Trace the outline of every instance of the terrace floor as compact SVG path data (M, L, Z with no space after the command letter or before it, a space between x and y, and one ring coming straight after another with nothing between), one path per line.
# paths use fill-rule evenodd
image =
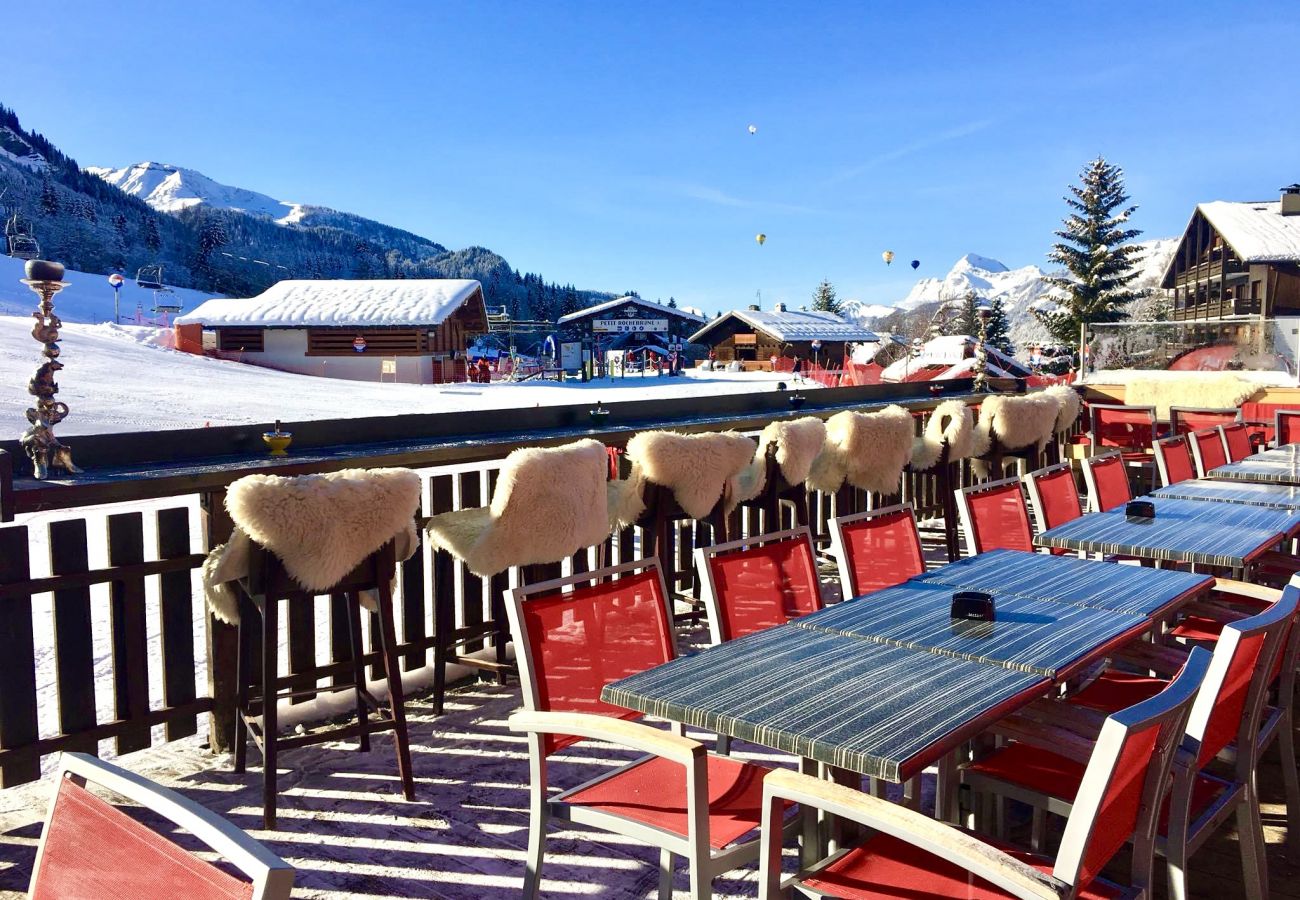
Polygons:
M418 800L406 803L398 791L390 736L376 736L367 755L344 744L325 744L286 753L282 760L278 832L260 832L260 768L238 777L230 772L230 757L211 754L197 738L175 742L123 757L121 764L176 789L256 835L297 869L296 898L503 898L519 896L527 834L527 760L524 739L508 731L505 720L519 705L518 687L476 684L453 691L444 717L433 717L431 704L421 696L408 701ZM620 839L589 840L586 832L552 830L545 872L544 897L649 898L657 895L657 851ZM0 792L0 896L20 896L28 882L50 787L45 781ZM1279 766L1272 751L1266 760L1261 783L1273 897L1300 897L1300 872L1284 859L1285 819ZM1235 834L1226 827L1192 861L1193 896L1225 900L1243 895ZM598 745L572 748L554 768L557 783L574 784L633 755ZM728 898L756 897L755 866L716 879L716 896ZM732 752L773 765L793 765L793 758L739 744ZM676 880L679 897L687 890L685 870L679 867ZM1157 897L1165 896L1162 870L1157 866ZM787 866L794 867L794 849L787 847Z

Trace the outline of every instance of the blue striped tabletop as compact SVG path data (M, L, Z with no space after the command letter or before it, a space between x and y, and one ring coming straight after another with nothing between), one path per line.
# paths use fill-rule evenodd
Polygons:
M1148 496L1141 498L1155 503L1156 517L1184 519L1192 523L1246 528L1288 534L1300 527L1300 512L1286 509L1214 502L1209 500Z
M1182 562L1232 568L1242 568L1263 551L1280 542L1283 536L1280 530L1262 530L1180 515L1161 515L1159 508L1154 519L1130 521L1121 508L1111 512L1087 514L1037 535L1036 545L1095 553L1124 555L1154 560ZM1206 503L1202 506L1229 507L1229 504Z
M1300 488L1285 485L1243 481L1197 479L1180 482L1154 491L1152 496L1223 502L1290 510L1300 510Z
M1207 474L1209 478L1219 480L1242 481L1296 486L1300 485L1300 459L1290 460L1279 458L1261 458L1262 453L1236 462L1228 463L1210 470Z
M896 783L908 779L977 731L1049 689L1048 679L1019 671L790 626L779 626L704 650L606 685L601 696L607 702Z
M1214 582L1210 576L1163 569L1135 566L1120 566L1115 563L1009 550L994 550L948 564L913 581L990 591L1151 617L1161 615L1174 604L1208 588Z
M909 582L829 607L789 623L797 627L845 635L885 644L1003 666L1057 680L1065 678L1078 667L1100 657L1118 638L1131 639L1150 627L1151 621L1143 616L995 593L995 621L954 623L951 617L952 586Z

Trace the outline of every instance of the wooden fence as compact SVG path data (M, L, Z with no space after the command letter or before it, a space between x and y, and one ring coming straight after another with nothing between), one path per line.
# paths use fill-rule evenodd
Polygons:
M133 480L129 468L95 483L59 486L12 480L11 459L0 449L0 494L11 520L16 511L24 521L0 527L0 788L39 778L42 757L64 750L98 751L100 741L111 740L118 755L195 734L205 713L213 748L228 748L233 726L235 630L204 614L197 573L209 548L226 540L232 527L224 508L225 485L249 471L233 464L182 476ZM523 578L517 570L484 580L423 547L401 566L396 601L400 656L407 671L426 667L435 636L434 597L454 595L455 629L482 623L498 609L503 591ZM352 666L343 598L326 596L290 604L283 619L280 686L301 689L349 680ZM517 446L572 440L572 433L492 442L463 442L458 454L426 451L438 461L421 465L419 455L405 460L425 480L420 518L488 503L504 455ZM292 466L291 473L392 464L394 449L363 448ZM909 474L902 490L923 519L942 513L935 477ZM635 528L611 536L606 559L631 560L641 545ZM754 433L783 412L687 426L690 431L729 426ZM812 497L815 530L824 535L831 508L829 496ZM688 523L682 530L678 557L689 574L694 529ZM622 445L635 429L587 432L608 444ZM941 398L910 400L918 425ZM365 661L377 675L379 663L372 621ZM840 497L840 511L867 503L866 496ZM82 502L85 497L116 502L107 508ZM108 684L110 696L97 696L97 685ZM682 422L662 421L652 425L671 428ZM571 565L587 565L583 553Z

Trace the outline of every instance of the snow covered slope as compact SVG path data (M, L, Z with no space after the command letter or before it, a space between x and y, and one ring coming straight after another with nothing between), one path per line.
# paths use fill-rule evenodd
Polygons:
M254 191L222 184L193 169L151 162L142 163L118 169L103 167L87 167L85 171L99 177L127 193L140 198L157 211L173 213L197 205L229 209L270 218L282 224L290 224L300 221L307 212L303 205L279 200Z
M87 323L111 321L113 314L113 292L104 275L67 270L63 279L70 284L54 297L56 312L64 322L82 322ZM27 316L34 310L38 296L19 281L24 277L23 261L0 255L0 315ZM124 321L134 317L138 302L146 317L152 317L153 293L139 288L129 276L121 289L121 311ZM193 309L214 295L190 289L177 288L168 298L179 302L185 311Z
M0 126L0 157L34 172L43 172L49 168L48 161L21 135L8 126Z

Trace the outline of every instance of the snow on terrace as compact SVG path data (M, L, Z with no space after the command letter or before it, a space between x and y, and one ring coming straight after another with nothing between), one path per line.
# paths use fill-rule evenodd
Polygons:
M482 289L478 281L457 279L387 279L383 280L286 280L277 283L256 297L245 299L213 299L175 320L179 324L200 323L209 327L228 325L258 325L264 327L353 326L414 326L439 324Z
M629 376L625 379L602 379L584 384L547 382L439 385L383 384L299 375L166 349L170 331L123 326L66 324L62 334L58 399L70 404L72 414L57 428L60 435L172 429L235 424L328 419L397 414L500 409L687 396L704 396L774 390L777 382L790 376L779 373L731 373L688 370L685 378ZM40 360L38 344L31 338L32 319L0 316L0 420L15 437L24 427L24 411L32 401L24 388Z

